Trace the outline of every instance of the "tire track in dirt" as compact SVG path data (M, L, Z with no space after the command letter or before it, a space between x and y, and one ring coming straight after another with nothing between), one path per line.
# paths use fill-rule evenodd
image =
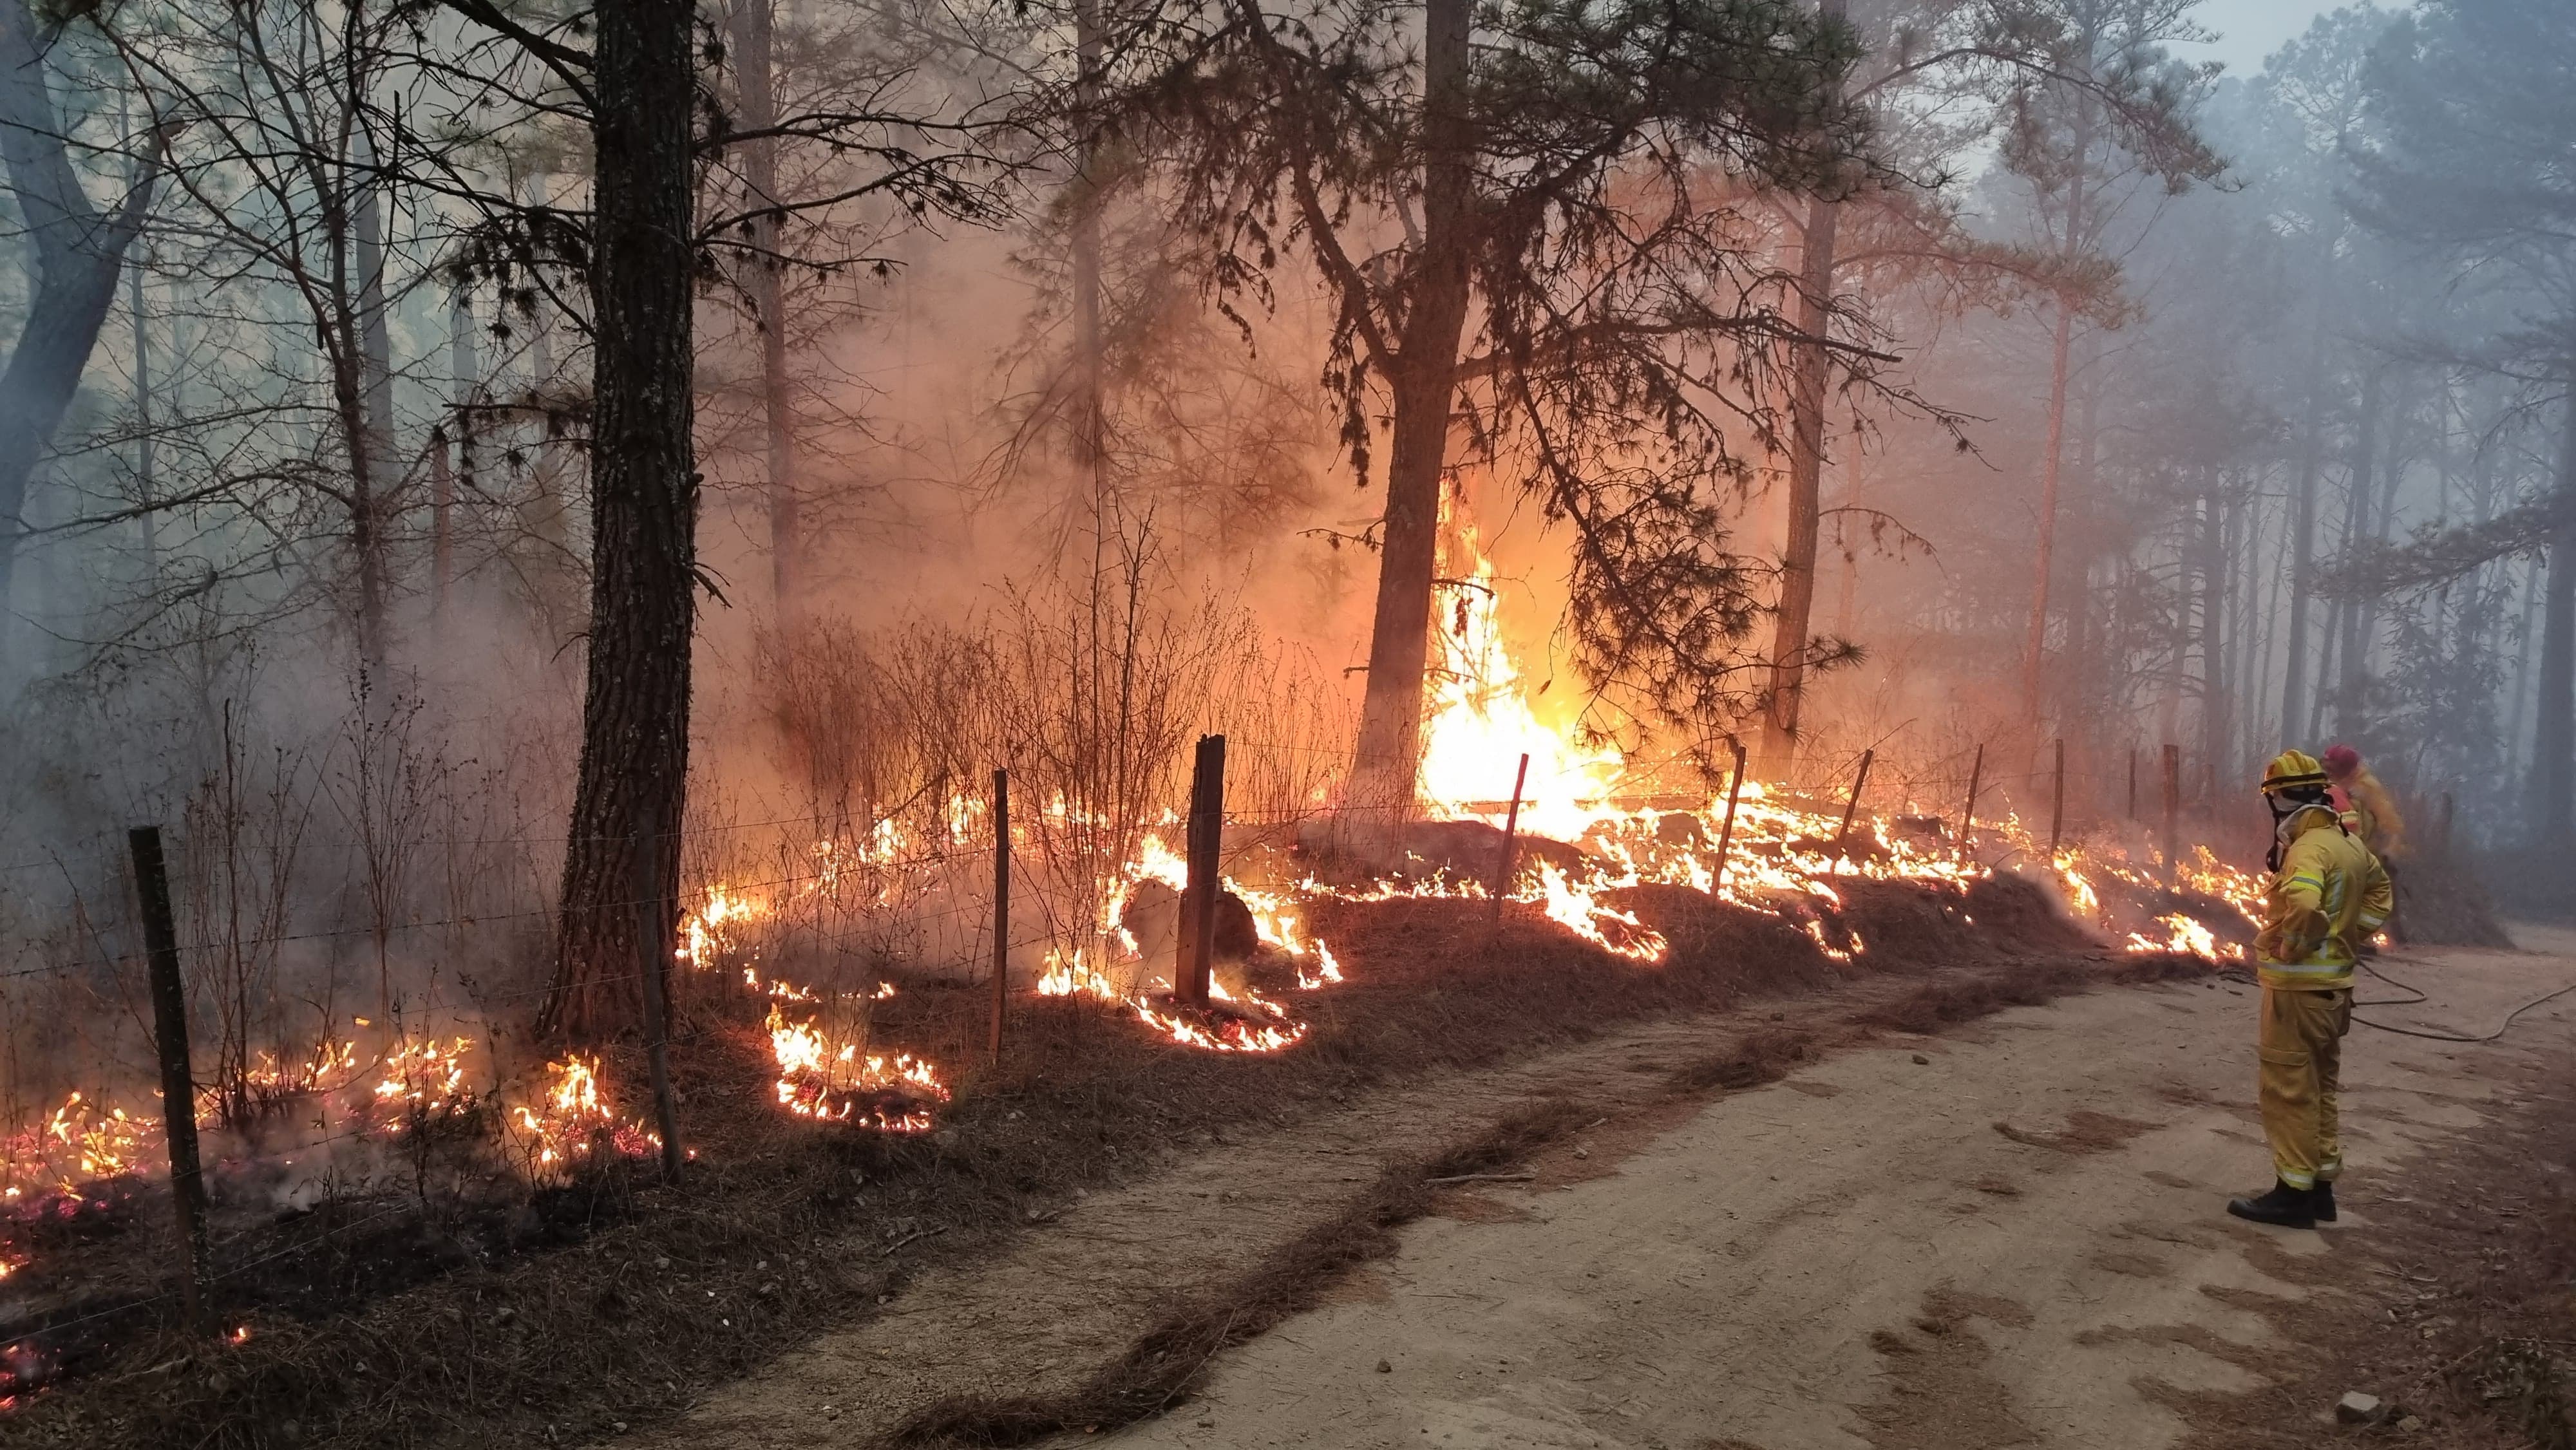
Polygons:
M1499 1211L1414 1224L1372 1276L1375 1295L1330 1303L1219 1359L1194 1405L1125 1431L1124 1443L1178 1447L1461 1446L1939 1450L2010 1444L2157 1450L2189 1430L2175 1406L2270 1392L2282 1311L2311 1300L2340 1255L2371 1250L2388 1199L2425 1191L2409 1181L2425 1150L2472 1136L2512 1099L2514 1064L2576 1055L2576 1009L2534 1014L2508 1048L2429 1055L2387 1036L2361 1035L2345 1052L2353 1162L2341 1225L2323 1234L2265 1230L2223 1216L2223 1197L2260 1185L2269 1166L2239 1107L2252 1088L2252 991L2237 985L2174 985L2083 995L1993 1018L1931 1042L1863 1045L1798 1069L1781 1091L1731 1095L1670 1126L1607 1175L1557 1173L1572 1144L1542 1152L1535 1183L1484 1186ZM2452 1017L2471 1022L2576 975L2575 953L2464 956L2442 962Z
M2009 963L1991 971L1867 979L1830 995L1638 1026L1486 1071L1453 1074L1355 1098L1346 1109L1272 1132L1233 1131L1188 1156L1169 1150L1156 1176L1081 1198L989 1260L937 1264L914 1277L867 1319L824 1335L757 1374L715 1391L674 1422L616 1441L674 1450L725 1450L936 1439L966 1428L967 1438L1027 1439L1097 1401L1133 1419L1132 1384L1102 1388L1160 1327L1187 1320L1227 1286L1268 1275L1266 1256L1309 1235L1332 1235L1373 1200L1420 1183L1416 1165L1505 1128L1533 1142L1571 1133L1578 1141L1540 1161L1534 1186L1553 1187L1601 1177L1729 1089L1756 1086L1837 1043L1888 1036L1883 1019L1915 1021L1967 1001L1998 1001L1967 986L1990 979L2006 993L2031 993L2032 963ZM1425 1208L1471 1216L1494 1203L1475 1183L1436 1188ZM2041 975L2059 985L2082 976L2053 960ZM1281 1292L1317 1296L1323 1284L1276 1285ZM1936 988L1945 1009L1916 1000ZM1216 1343L1241 1337L1219 1323ZM1176 1368L1194 1375L1205 1356Z

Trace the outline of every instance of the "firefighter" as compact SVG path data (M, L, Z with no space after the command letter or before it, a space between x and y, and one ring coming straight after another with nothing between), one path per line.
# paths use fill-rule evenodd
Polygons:
M2356 947L2385 921L2393 905L2386 869L2346 827L2329 797L2329 777L2319 760L2293 749L2272 760L2260 784L2275 823L2264 923L2256 939L2261 998L2258 1038L2260 1110L2276 1173L2276 1185L2263 1195L2229 1201L2230 1214L2260 1223L2307 1228L2336 1217L2332 1184L2342 1168L2337 1100L2341 1038L2349 1031Z
M2405 854L2404 823L2393 796L2368 768L2357 750L2348 744L2338 744L2327 748L2321 763L2330 780L2329 795L2341 814L2347 831L2357 837L2384 863Z

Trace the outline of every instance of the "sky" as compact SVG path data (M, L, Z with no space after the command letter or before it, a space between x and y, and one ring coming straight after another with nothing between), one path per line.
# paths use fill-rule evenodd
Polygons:
M2177 52L2194 59L2215 59L2224 62L2228 74L2248 78L2260 71L2265 57L2304 30L2315 17L2339 7L2350 0L2204 0L2193 15L2204 27L2221 33L2218 42L2207 46L2177 47ZM2395 0L2379 0L2382 9L2405 8Z

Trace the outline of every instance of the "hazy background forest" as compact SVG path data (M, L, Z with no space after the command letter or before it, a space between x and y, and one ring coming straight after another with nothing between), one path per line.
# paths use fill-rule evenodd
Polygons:
M354 1019L380 1062L468 1038L496 1084L576 1045L636 1041L648 962L750 952L773 998L974 977L1000 956L1020 986L1109 971L1179 836L1194 737L1228 738L1227 851L1285 852L1335 824L1353 860L1389 869L1388 819L1497 819L1528 753L1525 829L1574 837L1600 798L1714 800L1740 750L1777 798L1831 797L1868 751L1879 817L1968 805L2021 833L2126 839L2162 787L2162 760L2217 861L2250 867L2266 843L2253 779L2275 750L2351 742L2407 805L2416 849L2468 855L2513 909L2564 914L2576 891L2576 12L2559 0L2445 0L2324 12L2254 64L2218 64L2230 0L1697 0L1675 7L1546 3L736 0L679 10L694 68L633 115L604 101L626 32L546 0L49 6L0 0L0 141L15 262L1 266L0 489L0 1108L13 1186L135 1156L103 1104L152 1075L127 827L167 831L209 1122L254 1137L266 1099L319 1091ZM1010 770L1023 886L996 918L987 879L994 770ZM615 193L610 166L660 145L687 191ZM664 271L629 272L618 206L651 203ZM684 273L692 289L676 335L630 329ZM1305 954L1294 912L1261 899L1264 940ZM1228 866L1248 900L1307 868ZM1620 951L1606 906L1563 918Z

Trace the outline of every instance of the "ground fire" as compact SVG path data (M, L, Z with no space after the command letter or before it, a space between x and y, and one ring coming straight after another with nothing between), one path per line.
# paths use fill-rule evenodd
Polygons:
M2282 1445L2340 1432L2461 1446L2570 1440L2567 1136L2542 1110L2576 1046L2576 183L2565 0L2002 0L1186 0L0 5L0 315L0 1450L1136 1444Z

